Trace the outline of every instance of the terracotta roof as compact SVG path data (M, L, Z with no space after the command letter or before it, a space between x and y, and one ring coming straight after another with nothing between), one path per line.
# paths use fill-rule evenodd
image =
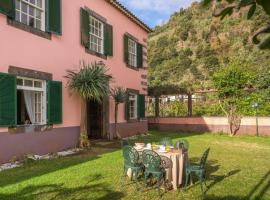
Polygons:
M149 33L153 31L152 29L141 20L134 14L126 8L126 7L116 0L105 0L108 2L114 6L114 7L118 9L129 18L138 25L142 28Z

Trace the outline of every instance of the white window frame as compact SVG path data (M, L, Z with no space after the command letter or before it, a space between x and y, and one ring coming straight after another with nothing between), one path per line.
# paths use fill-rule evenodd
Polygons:
M20 79L23 81L23 85L17 85L17 90L26 90L36 92L40 92L41 94L41 114L42 112L41 118L41 122L39 123L34 123L31 125L45 125L47 122L47 95L46 81L38 79L27 78L23 77L17 77L17 80ZM27 80L33 81L33 83L32 87L30 86L24 86L24 81ZM42 87L35 87L34 85L34 81L37 81L42 83ZM36 115L36 110L35 113Z
M129 102L134 101L134 113L131 112L131 102L129 105L129 117L132 121L132 119L137 119L138 115L137 107L138 95L136 94L130 93L129 96Z
M104 54L104 24L103 22L99 20L95 17L91 15L89 15L89 20L90 22L89 27L90 25L89 34L89 39L90 43L89 48L90 50L101 54ZM93 20L95 25L97 23L98 25L100 25L100 29L94 25L93 27L92 22ZM100 40L100 44L98 44L98 40ZM96 49L94 49L94 46L96 46ZM94 41L92 40L96 40L96 42ZM97 35L96 33L97 31ZM100 47L100 51L99 49Z
M137 67L137 42L129 38L128 41L128 45L129 61L129 65L133 67Z
M16 14L16 20L22 23L22 13L26 15L27 17L27 25L29 25L29 20L30 16L34 18L34 28L40 29L36 27L36 20L40 20L41 24L41 26L40 30L45 31L45 0L41 0L42 2L41 7L37 6L36 0L35 0L35 4L33 4L29 1L31 0L25 1L27 0L15 0L15 2L19 1L19 5L20 9L15 8ZM22 11L22 3L28 4L27 5L27 13L23 12ZM29 12L29 8L30 6L34 8L34 16L31 16ZM41 19L38 19L36 14L36 10L39 10L41 13ZM18 14L19 12L19 16L17 16Z

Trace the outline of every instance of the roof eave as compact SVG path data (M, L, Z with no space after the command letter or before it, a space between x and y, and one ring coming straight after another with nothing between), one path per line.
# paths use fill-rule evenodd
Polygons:
M108 2L123 13L124 14L134 22L142 28L148 33L150 33L154 31L147 25L136 16L124 6L116 0L105 0Z

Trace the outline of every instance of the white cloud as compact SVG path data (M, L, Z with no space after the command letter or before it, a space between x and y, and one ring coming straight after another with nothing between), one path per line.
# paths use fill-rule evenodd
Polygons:
M195 1L196 0L119 0L123 3L127 5L131 8L133 9L144 10L148 10L155 11L161 13L171 13L181 8L181 7L185 8L189 6L191 3Z

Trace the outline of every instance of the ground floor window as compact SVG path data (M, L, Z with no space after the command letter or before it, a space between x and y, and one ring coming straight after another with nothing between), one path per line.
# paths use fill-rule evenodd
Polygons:
M18 125L25 125L29 124L38 125L42 125L46 124L46 82L41 80L33 79L18 77L17 80L17 121Z
M130 114L129 118L132 119L137 119L137 95L135 94L130 94L129 97L129 112L130 110L129 114Z

